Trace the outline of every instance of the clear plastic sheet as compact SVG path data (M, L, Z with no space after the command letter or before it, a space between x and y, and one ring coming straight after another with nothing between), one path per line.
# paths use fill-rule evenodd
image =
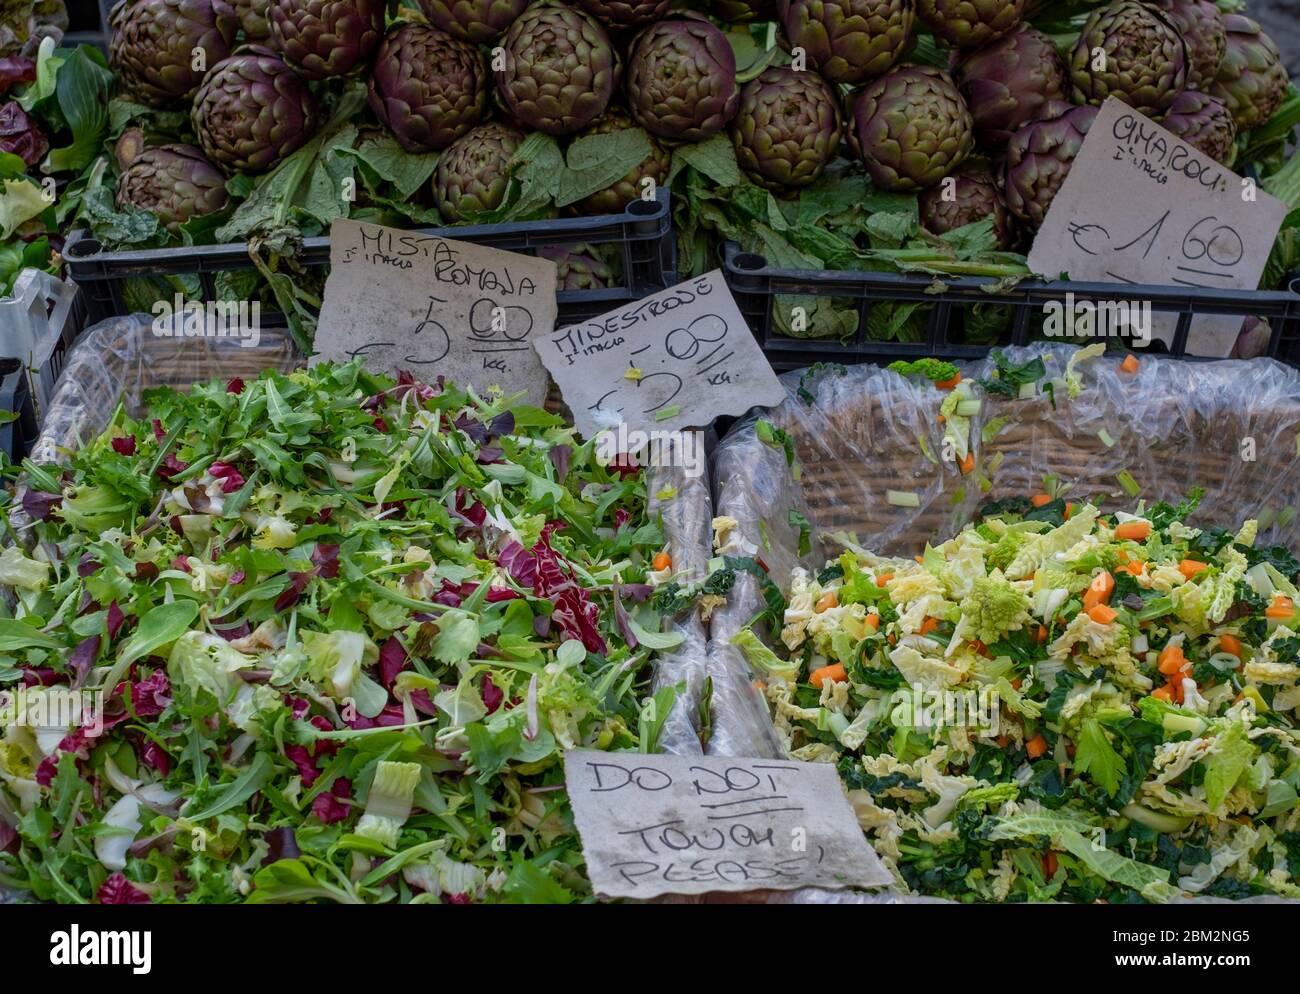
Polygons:
M912 555L955 534L988 500L1043 492L1045 475L1056 474L1071 497L1111 496L1111 508L1133 503L1117 476L1127 469L1147 502L1180 500L1195 485L1206 493L1190 524L1235 527L1248 517L1262 517L1257 544L1298 545L1300 494L1300 372L1270 359L1199 362L1144 356L1136 374L1119 370L1120 357L1106 356L1077 363L1082 390L1070 399L1064 380L1071 345L1039 345L1005 350L1013 365L1043 356L1049 380L1056 380L1056 407L1045 394L1028 400L988 397L969 429L977 467L968 477L942 458L942 427L937 420L943 392L873 365L784 374L788 397L778 408L754 412L735 424L718 446L713 462L716 514L738 522L724 546L737 555L753 550L786 593L791 567L798 563L816 571L843 548L837 537L849 536L866 550L884 555ZM742 575L726 605L713 614L708 651L713 709L709 754L775 758L781 755L766 703L743 656L729 640L763 608L757 582ZM779 447L760 441L755 429L760 418L790 433L800 473L797 481ZM863 895L800 891L772 897L776 901L862 902ZM807 517L812 526L810 553L798 556L798 529L788 523L792 508ZM986 379L995 367L992 359L957 364L966 379ZM888 489L917 494L919 508L893 506L885 499ZM1010 418L986 444L980 435L992 418ZM984 491L979 480L999 459Z

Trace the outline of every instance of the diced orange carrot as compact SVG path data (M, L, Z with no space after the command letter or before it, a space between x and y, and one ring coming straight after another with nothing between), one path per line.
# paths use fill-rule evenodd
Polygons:
M1179 563L1179 569L1186 579L1190 581L1200 572L1209 568L1207 563L1185 558Z
M889 581L893 579L895 574L892 572L885 572L877 576L875 581L877 586L883 588L887 583Z
M1172 677L1184 669L1188 662L1180 646L1168 645L1158 655L1158 669L1163 674Z
M937 422L941 425L946 423L946 416L940 413L937 417Z
M1130 373L1136 373L1139 368L1139 361L1136 356L1130 353L1122 362L1120 368L1123 372Z
M917 555L913 557L917 563L922 564L924 563L924 557L921 555Z
M1031 503L1035 508L1042 507L1051 502L1052 498L1046 494L1036 494L1031 497Z
M652 568L656 571L660 571L670 568L672 564L671 556L665 551L661 551L655 555L652 561Z
M1185 693L1184 684L1182 679L1176 679L1171 681L1168 685L1172 694L1174 703L1183 704L1185 699ZM1193 680L1193 687L1195 685Z
M961 381L962 377L960 373L958 373L950 379L941 381L936 381L935 385L938 389L945 390L950 390L955 388Z
M1048 882L1054 877L1058 869L1059 864L1055 853L1049 851L1042 856L1042 866L1044 876Z
M1005 735L999 735L995 740L997 744L1000 748L1006 748L1010 741L1009 737Z
M1122 549L1119 549L1116 554L1117 561L1122 564L1129 562L1129 556L1126 550Z
M879 615L873 614L867 614L864 620L867 625L871 628L877 630L879 629L880 621Z
M1272 603L1265 610L1265 616L1268 618L1279 619L1287 619L1294 613L1294 606L1291 599L1281 595L1276 595Z
M1025 742L1026 750L1030 758L1035 759L1040 757L1045 754L1048 748L1047 743L1043 735L1039 734Z
M923 620L918 632L919 635L923 636L938 627L938 621L935 617L926 616Z
M812 671L810 675L810 684L819 689L827 679L833 682L842 682L848 678L843 664L836 663Z
M1173 694L1170 686L1166 685L1153 690L1151 696L1157 699L1167 702L1171 702Z
M1011 681L1011 685L1014 689L1019 690L1022 684L1022 678L1018 677Z
M838 597L836 591L832 590L823 595L816 603L815 608L815 613L822 613L831 608L838 606Z
M1145 521L1130 521L1119 524L1114 531L1116 540L1145 541L1150 533L1150 524Z
M1220 637L1219 647L1221 651L1228 653L1241 659L1242 648L1240 640L1235 636L1231 634L1225 634Z
M888 642L892 645L897 645L897 636L891 633L887 637Z
M1117 612L1105 604L1096 604L1087 612L1090 618L1099 624L1105 625L1113 623L1117 616Z
M975 639L977 640L971 640L970 645L972 651L981 656L988 657L989 653L986 645L981 640Z
M1114 577L1107 570L1103 570L1093 578L1083 598L1083 609L1087 611L1099 604L1107 603L1115 587Z
M1037 641L1041 643L1046 641L1048 636L1048 629L1043 625L1039 625L1036 634Z
M1064 519L1067 520L1071 517L1075 505L1071 502L1067 502L1065 506Z
M1134 559L1124 564L1124 569L1134 576L1141 576L1145 569L1145 564L1143 561Z
M975 458L973 452L968 451L965 457L960 461L959 466L960 471L964 476L973 471L975 464Z

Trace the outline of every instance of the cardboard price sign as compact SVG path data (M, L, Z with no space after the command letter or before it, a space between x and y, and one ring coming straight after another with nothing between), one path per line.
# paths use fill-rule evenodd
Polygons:
M588 321L534 339L534 345L573 413L577 427L586 438L622 423L633 429L677 430L706 424L719 415L741 415L754 405L771 406L784 401L786 394L741 315L719 271L715 270Z
M594 890L605 897L648 898L664 894L696 894L769 889L883 887L893 880L865 839L832 765L791 761L571 751L565 754L566 785Z
M1285 205L1113 97L1101 108L1035 240L1029 259L1031 270L1052 280L1064 272L1074 281L1143 284L1236 290L1256 290L1287 209ZM1188 351L1201 356L1228 356L1242 324L1241 316L1202 316L1192 320ZM1148 333L1171 343L1177 314L1152 314Z
M553 332L556 315L557 270L553 261L340 218L331 225L331 266L314 344L317 352L312 361L347 361L362 355L369 367L389 372L406 369L427 383L442 374L457 385L485 389L496 384L508 393L527 390L529 402L540 405L545 400L548 379L532 347L533 338Z

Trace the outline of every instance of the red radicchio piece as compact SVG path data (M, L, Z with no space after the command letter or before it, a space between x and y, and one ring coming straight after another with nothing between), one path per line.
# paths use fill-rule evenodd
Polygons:
M537 556L527 551L519 542L511 540L501 551L498 556L498 564L507 571L514 580L524 586L531 587L534 583L537 571Z
M146 893L137 888L119 871L110 875L100 887L96 895L96 902L102 905L112 905L121 904L134 905L151 903L150 898Z
M289 572L290 585L279 595L273 607L276 612L282 612L297 602L314 576L313 572Z
M289 826L268 830L264 836L269 851L263 860L263 866L284 859L297 858L301 853L296 841L293 829Z
M67 665L73 674L72 687L76 688L82 685L99 654L102 639L99 635L93 635L81 641L69 656Z
M407 654L400 640L395 635L389 637L380 649L379 658L379 666L380 682L385 689L391 691L394 682L400 672L407 667Z
M189 464L185 461L181 460L173 453L169 452L162 463L158 468L157 472L159 476L169 481L181 473L188 468Z
M52 510L61 505L62 499L61 495L28 489L24 494L22 500L23 511L30 517L37 520L49 520Z
M36 78L36 65L35 61L24 56L11 56L0 59L0 95L14 86L34 82Z
M570 446L561 444L551 448L548 454L555 469L558 481L563 482L568 474L573 450Z
M323 578L329 579L337 577L340 568L338 558L339 548L338 544L317 544L311 556L311 560L315 568L316 574Z
M111 445L113 449L116 453L125 456L133 456L136 451L136 439L132 436L118 436L111 439Z
M30 168L38 164L44 157L49 148L48 140L42 131L17 102L11 101L0 107L0 151L18 156Z
M488 714L494 713L500 706L504 698L503 692L494 683L490 674L484 674L482 684L481 693L483 702L487 709Z
M314 814L325 824L331 824L345 819L350 812L350 806L341 801L351 797L351 781L341 778L334 781L329 791L323 792L315 798L312 809Z
M244 381L239 377L234 377L227 382L227 392L237 395L241 394L244 388Z
M141 761L159 772L162 776L167 776L170 771L170 757L153 739L146 739L140 748L139 755Z
M151 422L152 430L157 441L162 442L166 436L161 420L155 417Z
M229 494L237 491L246 484L245 478L233 464L216 461L209 466L209 473L215 478L223 481L221 489L224 494Z
M126 620L126 616L118 606L116 600L110 604L107 612L106 621L106 627L108 636L110 640L115 639Z

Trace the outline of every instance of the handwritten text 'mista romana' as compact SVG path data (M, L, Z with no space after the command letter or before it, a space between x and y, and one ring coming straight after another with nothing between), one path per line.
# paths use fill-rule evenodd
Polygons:
M435 282L457 286L472 286L481 291L500 295L533 296L539 291L532 277L515 274L509 265L473 265L463 259L454 244L441 239L410 232L367 231L363 228L359 232L363 260L373 265L406 270L413 270L416 260L427 260Z

